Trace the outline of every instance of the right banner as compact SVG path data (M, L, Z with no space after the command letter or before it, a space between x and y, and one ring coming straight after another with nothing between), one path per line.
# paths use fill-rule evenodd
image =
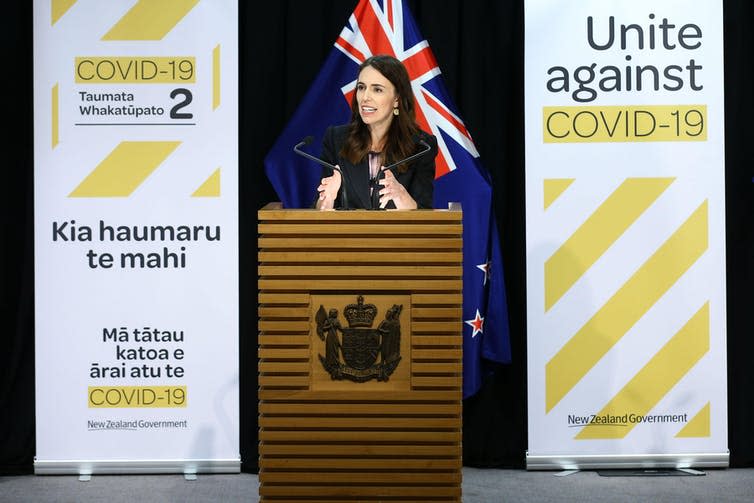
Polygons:
M727 437L723 36L722 1L590 0L525 0L527 326L528 370L528 469L728 467Z

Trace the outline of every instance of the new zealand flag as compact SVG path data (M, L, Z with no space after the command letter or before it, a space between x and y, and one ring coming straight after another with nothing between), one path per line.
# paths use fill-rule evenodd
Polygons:
M320 144L327 126L347 123L350 118L350 100L355 89L358 67L367 57L377 54L390 54L401 60L408 70L416 100L416 119L421 128L437 137L439 152L436 159L434 202L435 208L447 208L450 201L462 203L464 236L463 295L464 344L463 365L463 398L476 394L487 370L484 362L509 363L511 359L506 298L499 240L492 205L490 177L481 164L474 144L446 90L439 68L426 40L422 38L408 9L401 0L360 0L324 65L293 117L265 159L265 169L285 208L310 207L322 172L309 162L293 153L291 147L307 136L314 135L316 144Z

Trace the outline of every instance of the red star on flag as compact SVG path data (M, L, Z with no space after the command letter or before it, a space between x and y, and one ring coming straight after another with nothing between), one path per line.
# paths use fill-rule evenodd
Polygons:
M482 271L483 271L484 275L484 283L482 284L486 285L486 283L490 277L491 271L491 261L486 261L488 262L481 264L475 266Z
M472 327L473 331L472 338L476 336L479 333L483 333L484 318L480 316L479 310L477 308L476 312L475 319L471 320L465 320L465 323Z

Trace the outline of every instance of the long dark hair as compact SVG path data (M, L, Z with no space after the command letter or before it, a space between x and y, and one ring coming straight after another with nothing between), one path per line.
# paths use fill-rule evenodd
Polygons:
M365 68L370 66L375 69L394 85L398 99L398 107L399 115L393 117L387 134L386 141L382 154L382 164L386 165L412 155L415 150L415 137L420 131L415 119L415 108L414 97L407 70L399 60L389 55L376 55L368 58L360 65L358 75ZM371 143L371 138L369 130L360 117L356 91L354 92L351 103L351 109L352 113L348 135L340 154L354 164L365 158L370 149ZM398 167L398 172L405 172L408 166L402 165Z

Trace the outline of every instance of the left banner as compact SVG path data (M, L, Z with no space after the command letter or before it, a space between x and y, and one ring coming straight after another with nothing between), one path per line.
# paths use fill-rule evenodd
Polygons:
M240 472L238 402L238 175L237 0L108 0L34 0L35 275L36 317L36 473Z

